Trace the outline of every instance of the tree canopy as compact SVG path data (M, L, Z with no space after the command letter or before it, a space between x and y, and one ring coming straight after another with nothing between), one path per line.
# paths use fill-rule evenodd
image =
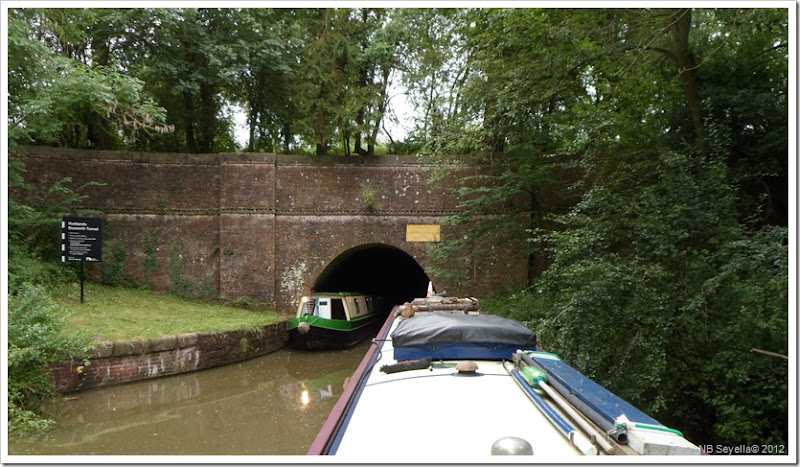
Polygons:
M400 67L400 48L403 32L389 17L389 11L381 8L336 9L193 8L91 9L50 9L18 8L10 10L9 36L12 59L9 64L12 121L19 125L24 118L30 142L99 149L126 149L204 153L238 150L327 153L336 145L340 154L373 155L388 111L390 78ZM239 110L246 116L249 138L245 148L236 147L233 114ZM44 55L51 62L47 68L33 69ZM73 83L93 84L79 89L60 89ZM98 119L97 114L117 117L122 125L114 126L114 119ZM139 114L130 113L136 99L145 99L138 108ZM107 87L126 90L115 95ZM30 106L48 111L31 112ZM57 123L70 128L52 128Z
M788 222L788 12L784 9L479 9L437 14L444 36L437 42L442 48L458 37L459 56L425 64L454 79L445 98L420 86L418 98L446 113L441 125L424 127L425 149L442 160L485 164L490 170L462 185L463 211L451 220L467 230L440 248L445 270L453 258L482 252L480 245L506 241L510 248L529 248L529 288L514 293L502 310L538 330L542 344L666 423L679 426L695 441L731 444L769 439L781 443L788 440L788 361L763 355L759 349L789 355Z

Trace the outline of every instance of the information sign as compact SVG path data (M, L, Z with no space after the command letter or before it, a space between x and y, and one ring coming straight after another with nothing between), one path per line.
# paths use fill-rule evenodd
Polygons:
M102 219L98 218L76 217L64 217L62 220L62 262L102 262Z

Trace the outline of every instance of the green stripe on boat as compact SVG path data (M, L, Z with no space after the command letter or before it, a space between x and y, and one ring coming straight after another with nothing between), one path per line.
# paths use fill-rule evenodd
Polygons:
M327 319L314 316L307 316L292 319L287 325L287 330L291 330L297 328L300 322L307 322L313 327L324 328L334 330L346 331L360 328L371 323L376 319L376 315L368 315L363 317L357 318L350 321L335 319Z

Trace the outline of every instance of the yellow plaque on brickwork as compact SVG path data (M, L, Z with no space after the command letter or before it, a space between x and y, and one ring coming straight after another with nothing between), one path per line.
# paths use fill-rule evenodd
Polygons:
M406 242L440 242L440 225L436 224L407 224L406 229Z

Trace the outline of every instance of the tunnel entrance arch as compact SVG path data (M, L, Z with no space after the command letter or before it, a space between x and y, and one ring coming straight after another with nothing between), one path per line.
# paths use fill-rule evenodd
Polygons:
M423 269L411 255L396 247L380 243L374 243L354 247L342 253L332 260L317 278L312 287L312 292L359 292L384 298L390 304L400 304L426 295L429 278Z

